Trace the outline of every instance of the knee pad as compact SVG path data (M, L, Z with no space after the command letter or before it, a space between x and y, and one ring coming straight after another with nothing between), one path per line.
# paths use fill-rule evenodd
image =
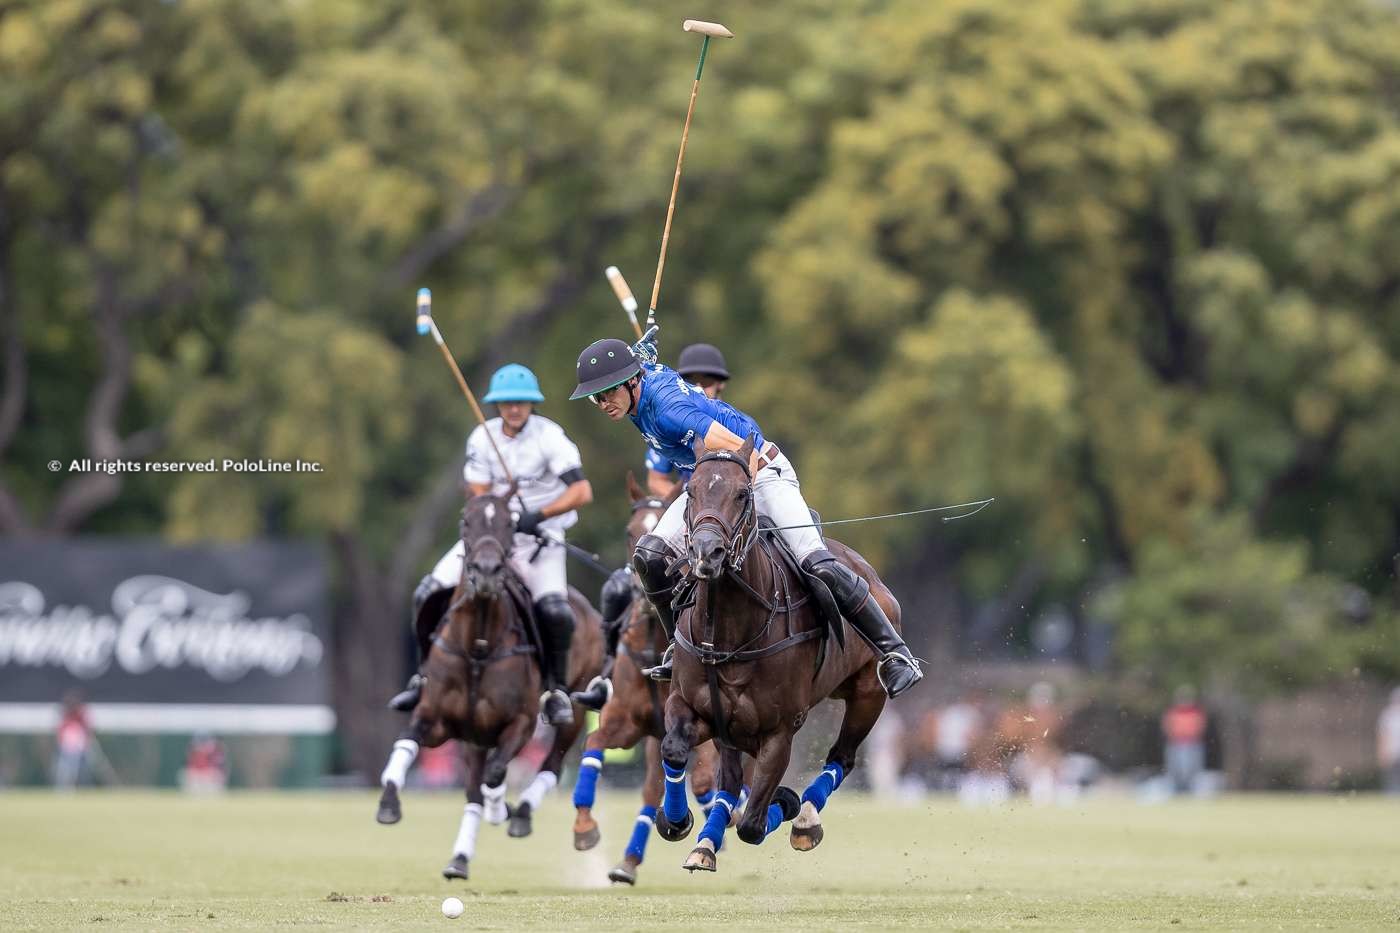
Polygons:
M550 594L537 601L534 606L537 617L542 627L546 628L553 637L561 639L571 638L575 622L574 614L566 598L560 594Z
M838 560L825 548L812 553L802 563L803 569L824 582L831 590L838 603L844 608L862 606L871 591L868 582Z
M633 566L648 593L654 593L669 588L668 569L674 558L670 549L665 540L655 535L648 534L639 539L633 554Z
M616 625L632 601L633 595L632 587L627 570L619 569L612 574L603 586L600 599L600 609L605 625Z

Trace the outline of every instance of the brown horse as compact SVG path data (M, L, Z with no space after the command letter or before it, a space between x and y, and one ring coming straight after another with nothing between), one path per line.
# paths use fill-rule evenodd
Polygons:
M879 717L887 697L876 676L876 656L860 638L824 637L826 624L795 570L782 559L776 535L760 531L751 486L750 461L753 437L738 452L711 452L700 456L689 484L687 570L677 593L690 589L692 603L678 618L673 686L666 707L667 733L661 745L667 792L656 829L672 842L688 835L692 819L683 794L676 793L690 749L713 736L722 747L718 801L683 867L713 872L727 821L719 811L733 808L740 786L740 751L757 758L751 795L737 831L743 842L758 844L784 821L795 819L790 842L798 850L811 850L823 839L819 811L854 766L857 749ZM793 739L812 707L827 697L845 700L844 720L822 771L801 797L779 783L789 763ZM870 592L897 628L900 606L869 565L854 551L828 538L827 548L870 584Z
M533 811L555 783L565 754L580 732L584 712L575 706L574 725L556 728L551 749L514 809L505 804L507 766L531 738L537 723L541 682L535 647L527 629L530 624L530 595L507 561L515 534L507 497L480 495L469 500L462 512L461 531L465 552L461 577L425 664L426 684L407 729L397 741L381 779L383 789L377 816L379 823L397 823L401 817L399 793L408 769L421 746L435 747L454 737L464 743L467 801L451 860L442 872L446 878L467 878L480 821L498 824L510 819L509 836L529 835ZM570 588L569 597L577 622L571 652L569 684L578 690L601 669L603 650L599 615L581 594Z
M600 842L600 832L592 811L605 748L631 748L643 741L646 758L646 774L643 785L643 804L621 861L607 875L615 883L634 884L662 795L663 777L658 744L664 733L664 705L670 689L643 675L641 670L657 665L668 641L665 631L633 576L633 599L622 624L620 647L612 674L613 693L600 714L598 728L586 736L574 797L576 817L573 827L575 849L588 851ZM680 492L679 487L666 502L644 493L629 470L626 483L632 512L627 528L629 554L640 537L652 530L667 506ZM718 756L711 742L699 747L690 786L701 806L709 805L714 795L714 777Z

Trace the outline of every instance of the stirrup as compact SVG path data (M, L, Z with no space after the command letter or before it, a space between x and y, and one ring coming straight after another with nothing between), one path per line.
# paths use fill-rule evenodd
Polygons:
M669 682L672 678L674 642L667 646L659 663L655 666L641 670L643 675L655 681L662 682Z
M611 699L614 691L611 679L600 675L593 678L583 691L569 693L570 700L596 712L601 710Z
M413 710L421 699L422 686L425 682L424 676L420 673L414 673L408 681L405 689L394 696L387 704L388 708L394 710L402 712L408 712Z
M572 706L567 695L561 688L553 688L545 692L541 698L540 718L547 724L558 726L572 725L574 721Z
M894 699L911 688L924 677L917 660L911 656L892 651L883 657L877 666L877 678L889 698ZM887 676L887 665L890 669Z

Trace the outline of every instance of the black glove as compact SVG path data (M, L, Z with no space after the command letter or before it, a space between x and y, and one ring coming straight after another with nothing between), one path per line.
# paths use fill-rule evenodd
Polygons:
M545 519L539 510L528 510L519 514L516 520L515 528L517 532L529 535L538 535L540 523Z

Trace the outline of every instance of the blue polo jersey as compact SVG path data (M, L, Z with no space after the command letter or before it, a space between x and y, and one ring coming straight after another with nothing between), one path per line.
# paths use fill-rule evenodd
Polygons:
M756 436L756 449L761 450L765 443L761 430L752 418L725 402L709 398L698 386L688 383L673 369L659 364L646 367L635 412L628 417L637 426L648 446L648 465L654 453L681 471L683 476L695 467L694 443L704 437L713 423L717 420L741 439L752 433Z

